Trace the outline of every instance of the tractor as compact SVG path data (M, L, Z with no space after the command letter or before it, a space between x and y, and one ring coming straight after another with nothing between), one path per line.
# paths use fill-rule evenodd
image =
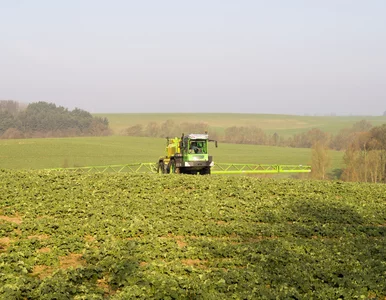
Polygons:
M173 173L184 174L194 174L207 175L211 173L211 168L214 164L212 156L208 156L208 142L214 142L217 148L217 141L209 139L207 133L204 134L194 134L184 135L183 133L181 138L167 138L166 155L159 158L157 166L157 172L165 174Z

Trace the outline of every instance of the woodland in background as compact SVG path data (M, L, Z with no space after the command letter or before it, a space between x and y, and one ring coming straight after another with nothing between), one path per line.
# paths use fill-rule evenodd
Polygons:
M0 101L0 138L4 139L27 138L60 137L89 136L102 136L111 134L109 127L109 123L106 118L94 117L88 112L77 108L72 111L52 103L42 102L32 103L25 107L21 107L18 102L10 100Z

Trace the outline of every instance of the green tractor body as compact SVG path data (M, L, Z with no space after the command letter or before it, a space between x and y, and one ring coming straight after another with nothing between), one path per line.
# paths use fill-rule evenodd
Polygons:
M204 134L194 134L184 135L180 138L168 139L167 137L166 156L160 157L158 163L158 172L163 173L169 173L198 174L205 175L210 174L212 165L214 165L212 156L208 155L208 143L211 141L215 142L217 148L217 141L209 140L208 134Z

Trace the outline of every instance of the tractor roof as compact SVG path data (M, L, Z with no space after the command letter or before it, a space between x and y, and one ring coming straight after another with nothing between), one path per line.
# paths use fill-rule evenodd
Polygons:
M196 140L194 139L201 140L207 140L208 138L208 134L189 134L188 137L190 139Z

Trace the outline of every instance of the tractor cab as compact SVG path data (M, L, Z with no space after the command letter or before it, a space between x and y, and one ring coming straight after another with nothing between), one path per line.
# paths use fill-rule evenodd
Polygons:
M190 140L189 149L189 153L192 154L206 154L207 152L207 141L203 140Z
M184 157L189 161L207 161L208 159L208 135L206 134L188 134L190 135L183 136L182 139L181 152Z

